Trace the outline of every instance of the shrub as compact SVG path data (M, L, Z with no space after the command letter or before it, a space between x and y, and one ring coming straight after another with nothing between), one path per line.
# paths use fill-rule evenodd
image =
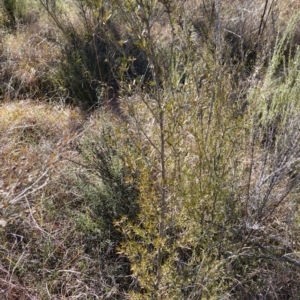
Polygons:
M4 2L3 0L3 5L6 15L7 19L7 23L6 24L13 27L14 25L15 27L16 18L15 13L16 15L16 0L5 0Z
M138 213L139 209L136 202L139 192L135 183L135 174L124 165L122 158L122 153L119 148L119 143L112 129L108 126L104 125L99 134L86 137L79 145L79 152L83 156L84 172L78 173L78 187L84 198L84 205L82 205L82 211L77 211L73 214L77 224L78 231L84 232L84 242L86 246L85 253L94 253L94 249L98 249L98 259L101 266L101 271L110 289L114 289L113 295L117 298L127 291L132 282L130 275L130 265L128 259L124 256L117 252L117 248L125 237L115 228L114 222L124 216L134 221Z
M121 77L127 76L131 79L141 77L147 73L147 69L148 63L142 50L136 44L132 34L130 34L122 29L122 21L119 17L119 9L117 5L103 1L96 4L90 1L78 1L76 3L78 10L78 14L75 18L77 23L75 28L70 19L65 20L63 14L58 11L51 10L44 1L40 1L56 25L61 31L65 38L64 48L62 49L63 59L61 66L61 78L65 87L70 91L70 99L76 100L74 102L84 109L96 108L105 104L114 109L117 104L117 95L119 88L118 82ZM130 67L126 66L126 70L123 68L127 61L132 61Z

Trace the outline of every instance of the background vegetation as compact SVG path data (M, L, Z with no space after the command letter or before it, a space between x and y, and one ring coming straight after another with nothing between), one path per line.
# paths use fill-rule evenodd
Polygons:
M237 0L231 1L107 0L1 0L0 5L0 167L0 299L300 299L300 259L300 221L298 209L300 180L299 61L299 1Z

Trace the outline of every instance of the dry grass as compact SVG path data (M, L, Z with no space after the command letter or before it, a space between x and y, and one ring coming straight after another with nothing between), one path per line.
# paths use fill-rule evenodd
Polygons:
M26 100L1 104L0 109L0 163L2 167L0 182L0 236L3 243L0 247L1 256L0 263L0 295L10 300L45 299L101 299L102 295L118 295L118 287L112 284L106 269L100 266L100 241L94 239L90 232L95 226L89 217L90 211L89 204L78 191L76 174L85 174L84 168L70 161L82 161L77 151L77 143L87 131L91 134L97 136L103 122L102 114L96 113L88 119L77 109Z
M43 30L45 30L42 24L33 24L28 30L14 34L6 35L3 47L4 47L3 56L7 58L2 70L4 78L7 78L7 85L4 86L6 98L5 100L10 100L23 97L41 97L42 94L56 95L54 89L56 83L59 86L57 82L55 82L55 65L57 65L59 58L59 51L57 46L53 42L49 40L49 33L47 32L45 37Z
M84 295L88 294L90 289L83 280L84 275L81 273L89 263L89 258L82 253L84 245L80 245L81 236L74 231L76 226L64 208L77 199L76 192L70 184L70 179L74 180L74 173L76 169L69 159L75 159L78 155L75 148L75 140L79 138L83 127L83 116L76 110L64 107L31 102L32 100L2 104L0 110L1 121L0 128L1 145L0 162L2 167L0 196L1 202L1 236L7 241L1 247L0 271L1 275L0 290L5 299L62 299L71 293L77 295L67 299L85 299Z
M72 142L76 138L83 121L82 117L78 111L57 106L53 107L46 104L36 103L29 101L24 101L2 104L0 111L1 118L0 127L1 146L0 159L2 167L1 182L1 197L5 203L1 204L7 206L3 213L10 210L10 203L16 204L22 202L25 207L27 206L25 199L32 195L42 187L45 188L49 183L50 177L53 179L60 176L64 163L61 162L61 156L72 157Z

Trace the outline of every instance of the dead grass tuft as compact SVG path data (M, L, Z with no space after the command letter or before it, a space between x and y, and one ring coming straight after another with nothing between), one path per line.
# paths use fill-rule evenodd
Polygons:
M60 157L68 152L68 157L71 150L70 146L73 140L77 137L79 126L83 122L83 118L78 111L66 108L39 103L33 103L29 101L21 101L7 104L2 104L0 112L0 133L1 145L0 160L3 167L1 177L1 194L5 201L16 203L16 199L21 201L27 194L22 195L23 191L33 185L28 191L30 193L48 181L50 176L57 176L60 172L61 165ZM39 182L36 181L40 178Z

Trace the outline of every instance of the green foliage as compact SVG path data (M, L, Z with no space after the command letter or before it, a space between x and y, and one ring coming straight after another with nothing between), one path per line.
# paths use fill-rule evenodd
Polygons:
M212 299L221 296L227 284L224 278L225 262L223 255L230 249L229 242L232 238L232 229L239 226L238 217L240 213L235 189L236 175L240 172L237 168L240 152L236 145L243 143L244 123L242 118L234 119L235 105L230 104L229 93L232 84L230 70L217 65L214 56L208 53L202 58L197 56L191 48L186 48L186 56L193 60L193 68L181 71L185 73L185 81L178 90L179 82L178 65L173 63L182 59L181 52L171 48L162 57L152 38L150 32L146 32L141 39L141 44L148 49L147 54L153 66L154 85L147 95L137 92L135 101L125 96L122 99L130 120L125 135L130 137L130 148L125 152L126 164L138 169L140 173L138 180L140 213L137 220L131 221L124 217L117 225L126 238L119 250L130 258L132 274L139 282L140 290L132 291L131 295L133 299L187 298L196 300L200 297ZM140 10L146 14L139 19L141 28L146 27L158 6L154 5ZM208 79L199 91L197 85L196 73L203 73ZM168 58L167 73L160 72L158 65ZM202 68L205 60L206 67Z
M135 219L138 213L139 209L136 202L139 192L133 180L134 174L123 163L119 148L117 137L113 133L112 128L105 126L97 136L86 137L79 145L79 151L84 159L85 168L88 172L89 176L85 173L79 175L79 180L78 185L84 197L84 204L82 212L75 212L74 215L78 229L84 233L84 238L86 245L86 250L88 253L98 244L101 264L112 278L116 278L121 290L128 289L128 277L130 273L127 260L117 253L117 247L124 238L116 229L114 225L115 220L121 219L124 216L130 219Z
M151 99L141 99L145 103L130 105L130 113L136 127L135 135L130 132L134 144L137 150L133 152L138 156L132 156L132 150L127 152L129 166L135 163L141 174L139 185L139 203L141 211L137 225L124 219L119 225L127 238L121 249L129 258L132 263L132 272L142 286L141 298L157 299L163 297L196 299L202 294L204 298L213 298L221 295L225 284L223 277L225 262L223 256L230 248L230 241L233 237L231 230L239 225L239 199L234 197L236 177L239 172L237 165L240 149L236 148L236 144L241 142L243 130L242 120L232 120L233 110L227 103L226 86L227 82L224 77L224 88L219 84L220 90L207 86L207 95L201 104L194 101L197 96L197 90L187 92L184 87L181 92L165 94L160 94L164 115L164 125L162 129L159 117L160 111L156 106L157 102ZM165 167L164 179L160 160L164 150L163 160ZM194 108L196 104L203 106L204 110ZM216 95L213 104L210 97Z
M62 50L63 57L60 69L60 76L64 85L70 93L70 98L83 109L88 109L111 104L111 108L115 108L117 95L119 88L118 81L122 78L132 79L146 76L148 65L147 59L143 51L136 42L134 35L124 30L122 25L124 20L120 18L120 7L112 3L108 3L104 1L81 1L75 1L78 10L77 21L79 23L76 29L70 20L65 20L65 15L61 12L57 10L51 10L44 1L40 1L50 16L65 38L65 44Z
M275 133L274 126L271 135L266 136L266 148L262 150L257 142L265 135L256 127L257 105L253 111L250 103L249 114L237 115L240 103L231 103L231 90L234 85L234 70L221 64L219 53L203 52L201 57L192 51L193 47L187 47L185 55L193 62L193 67L184 71L185 81L178 91L178 68L172 63L181 59L180 53L171 48L162 59L150 33L146 31L141 39L141 46L148 49L147 54L153 66L154 87L145 95L137 91L135 96L138 102L126 97L126 86L122 100L129 116L129 126L126 135L131 137L131 150L126 152L127 164L136 167L140 173L138 184L140 192L138 202L141 210L137 221L132 222L124 218L116 223L126 238L119 250L130 258L132 274L140 284L140 290L131 291L131 299L159 299L163 297L183 299L218 299L231 294L238 298L246 292L250 298L269 289L268 271L257 286L251 274L255 273L263 261L269 271L276 267L260 258L260 252L270 251L267 256L275 260L278 256L278 246L272 243L272 231L267 234L261 232L266 220L274 217L278 208L293 204L291 196L298 185L298 175L282 190L282 184L287 179L289 167L295 163L298 151L298 122L293 118L291 123L292 109L298 115L292 99L287 102L290 109L268 106L270 114L280 108L280 118ZM156 7L155 2L152 6L141 8L140 28L146 28ZM168 74L159 72L160 61L169 57ZM198 88L195 74L203 74L207 81ZM245 168L243 161L246 156L250 161L250 168ZM276 102L276 88L266 90L272 93L272 97ZM238 288L234 287L241 276L244 280ZM275 285L282 279L282 274L271 283ZM268 242L268 247L261 246L261 238ZM290 76L299 76L291 67ZM270 146L276 136L276 149ZM289 76L288 84L296 81ZM277 289L273 295L283 295ZM252 258L244 261L244 254ZM262 161L256 158L259 154L263 157ZM279 55L275 50L274 59ZM291 287L290 292L294 294L295 290ZM285 57L282 51L280 60ZM274 67L271 62L270 69Z
M37 5L34 0L3 0L0 2L1 20L1 24L8 28L12 29L16 29L18 25L31 23L32 22L33 14L32 12L36 9Z
M17 4L16 0L5 0L3 1L3 5L7 18L7 25L12 26L12 28L15 24L16 20L16 12Z

